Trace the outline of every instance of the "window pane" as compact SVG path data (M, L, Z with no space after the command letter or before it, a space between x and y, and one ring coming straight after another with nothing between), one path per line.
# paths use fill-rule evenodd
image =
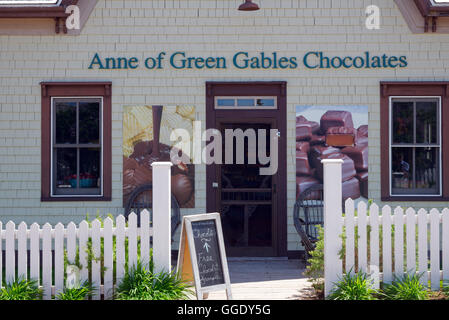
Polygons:
M275 107L273 106L275 106L274 99L257 99L257 106Z
M217 101L217 105L220 107L233 106L235 106L235 100L233 99L218 99Z
M100 188L100 166L101 154L99 148L80 148L80 188Z
M395 195L407 194L420 195L440 195L439 170L439 148L411 148L392 148L392 193Z
M55 138L57 144L76 144L76 102L55 102L55 116L56 114L55 125L56 129Z
M413 109L413 102L393 102L392 122L393 126L393 143L414 143L413 134L413 118L414 114Z
M77 187L77 181L76 177L77 169L77 152L76 148L55 148L56 166L56 188L66 189L75 188Z
M407 193L407 189L408 190L413 188L413 148L392 148L392 187L393 193Z
M416 143L421 143L434 144L438 143L437 126L438 113L437 102L416 102Z
M420 193L431 194L439 194L439 174L438 170L439 166L439 148L416 148L415 163L416 161L416 175L415 173L416 187Z
M255 99L238 99L237 101L237 105L240 107L251 107L255 105Z
M98 102L80 102L79 107L79 144L89 143L96 144L100 144L100 106Z

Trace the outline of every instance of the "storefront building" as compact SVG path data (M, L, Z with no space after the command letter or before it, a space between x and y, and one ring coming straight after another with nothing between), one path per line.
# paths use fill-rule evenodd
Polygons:
M361 1L307 0L258 0L259 11L239 11L242 0L62 0L15 6L0 3L0 221L51 223L79 222L87 216L121 215L130 202L139 200L135 190L152 188L151 163L156 160L170 161L171 135L176 128L188 133L189 152L182 162L172 167L172 191L182 215L219 211L222 215L229 255L297 257L303 249L293 223L293 206L304 190L323 181L320 159L327 157L343 158L343 189L348 197L384 204L430 208L449 207L449 38L448 3L430 0ZM223 132L227 129L254 129L253 144L266 140L270 160L261 161L259 146L253 150L259 156L252 163L250 152L244 158L246 164L206 164L201 157L207 143L198 144L207 128ZM276 163L273 174L261 175L259 169L274 166L274 159Z

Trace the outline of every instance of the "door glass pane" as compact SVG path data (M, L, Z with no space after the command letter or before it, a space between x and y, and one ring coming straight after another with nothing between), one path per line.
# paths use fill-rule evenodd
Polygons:
M265 149L260 151L268 157L270 153L270 124L254 123L226 123L221 127L222 135L225 136L225 130L239 130L249 134L243 139L234 138L232 145L225 146L226 142L224 138L222 152L224 161L228 152L233 154L232 163L223 163L220 167L221 181L220 185L221 189L220 197L224 237L227 246L236 248L257 247L269 248L273 246L273 236L272 232L273 222L273 176L260 174L260 168L269 164L262 165L259 161L259 137L259 130L263 130L267 133L264 138L266 142ZM237 153L242 153L243 164L237 164Z
M240 107L253 107L255 104L255 100L253 99L238 99L237 101L237 105Z
M55 103L55 131L55 142L58 144L76 144L76 102L62 102L60 101Z
M249 206L248 211L248 245L256 247L268 247L272 245L272 228L271 219L272 205L258 205L256 206Z
M438 130L437 125L438 119L437 102L416 102L416 143L421 143L434 144L438 143L438 136L437 134Z
M217 101L217 105L220 107L233 106L235 106L235 100L233 99L218 99Z
M393 143L414 143L414 138L413 118L414 114L413 109L413 102L393 102L392 122L393 126L393 131L392 135Z
M100 183L100 149L98 148L80 148L80 188L100 188Z
M439 148L416 148L416 154L415 158L416 166L416 175L415 173L416 187L420 193L431 194L439 194L439 174L438 170L439 164Z
M274 107L275 105L275 100L273 99L257 99L257 106L259 106Z
M392 148L392 187L393 193L410 193L410 189L413 189L413 148Z
M100 106L99 102L80 102L79 107L79 144L85 144L89 143L94 144L100 144Z
M56 188L65 189L70 189L77 188L77 181L76 177L77 169L76 170L77 162L77 148L57 148L54 153L56 158Z

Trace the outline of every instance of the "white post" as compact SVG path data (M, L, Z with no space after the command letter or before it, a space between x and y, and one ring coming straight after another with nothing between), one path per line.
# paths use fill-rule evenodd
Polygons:
M342 166L343 160L339 159L322 159L324 177L323 186L324 210L324 266L325 288L325 296L327 297L330 293L334 284L339 280L342 274L342 262L339 256L339 252L342 246L340 235L342 231Z
M167 272L171 272L171 170L172 162L152 162L153 178L152 184L153 186L152 194L153 216L153 258L155 270L156 273L163 271Z

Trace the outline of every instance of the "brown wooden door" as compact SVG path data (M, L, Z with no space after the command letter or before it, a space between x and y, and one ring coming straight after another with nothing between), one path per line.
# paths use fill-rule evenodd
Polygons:
M279 130L278 147L278 169L275 174L267 176L261 176L258 172L261 163L249 164L246 157L244 164L216 164L208 165L206 169L207 177L207 212L220 212L222 219L223 231L228 256L286 256L287 251L286 202L286 115L285 82L267 83L207 83L207 128L214 128L222 131L223 144L225 144L224 129L254 129L257 133L257 129L266 129L268 138L270 129L275 129ZM215 97L246 97L268 96L276 97L277 103L276 109L262 110L237 110L233 109L225 110L215 108Z

